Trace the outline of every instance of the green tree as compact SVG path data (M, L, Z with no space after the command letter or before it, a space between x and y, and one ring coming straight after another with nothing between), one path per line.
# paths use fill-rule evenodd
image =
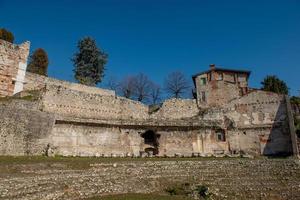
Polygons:
M268 91L280 94L286 94L286 96L289 92L289 88L288 88L286 83L278 78L278 77L273 75L271 76L266 76L262 83L261 81L262 86L262 90Z
M290 99L291 103L296 105L300 105L300 97L294 96L293 95Z
M13 43L14 41L14 37L13 33L3 28L1 28L0 31L0 39Z
M37 74L47 76L48 66L49 62L48 60L48 56L45 50L41 48L38 48L32 53L29 59L29 63L27 69L28 72L36 73Z
M74 56L72 60L74 63L74 68L75 78L79 83L91 86L95 86L96 84L101 82L104 76L105 64L107 63L108 55L96 46L96 44L95 40L90 37L87 37L80 40L79 41L77 46L79 50Z

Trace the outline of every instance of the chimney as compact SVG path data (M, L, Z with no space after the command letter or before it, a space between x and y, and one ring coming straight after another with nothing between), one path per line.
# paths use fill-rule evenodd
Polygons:
M209 65L210 69L210 70L214 70L215 68L215 64L211 64Z

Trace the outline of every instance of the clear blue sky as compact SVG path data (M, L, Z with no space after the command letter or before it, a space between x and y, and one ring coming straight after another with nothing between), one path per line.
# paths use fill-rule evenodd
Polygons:
M41 47L47 51L50 59L49 75L56 78L74 81L72 71L73 67L70 59L76 50L77 40L85 36L90 36L96 39L98 45L109 54L109 60L106 72L107 77L113 75L121 78L126 75L142 72L158 83L163 83L165 75L172 71L178 70L182 71L188 76L207 69L209 64L214 63L223 67L252 70L252 75L250 83L252 87L260 87L261 80L268 74L274 74L286 81L291 90L291 94L296 95L300 89L300 1L294 0L269 1L259 0L168 0L100 0L71 1L61 0L30 1L0 0L0 26L9 29L15 34L16 42L20 43L27 40L31 41L31 50Z

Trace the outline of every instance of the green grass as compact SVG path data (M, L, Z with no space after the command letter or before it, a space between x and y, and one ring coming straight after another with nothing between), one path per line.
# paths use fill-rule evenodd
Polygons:
M185 196L171 196L167 195L151 194L124 194L122 195L116 195L101 197L95 197L87 199L88 200L189 200L191 199Z
M57 156L53 157L39 156L0 156L0 165L15 164L23 164L46 163L67 163L65 164L72 163L80 164L103 163L125 162L129 161L132 162L159 161L193 161L216 160L224 160L231 159L235 160L240 159L246 159L244 158L238 158L222 157L218 158L214 157L177 157L167 158L163 157L143 158L136 158L126 157L122 158L118 157L115 158L111 157L106 158L100 157L69 157Z
M58 156L54 157L38 156L0 156L0 175L11 174L21 174L22 169L22 165L31 166L38 166L44 169L50 168L78 170L90 169L92 164L105 163L119 163L134 162L157 161L178 161L176 162L185 161L198 161L213 160L236 159L241 159L239 158L220 158L210 157L204 158L200 157L190 158L134 158L108 158L86 157L66 157Z
M6 173L17 173L21 170L21 165L26 165L31 166L38 164L45 169L48 168L55 168L64 169L79 170L90 169L92 164L105 163L119 163L134 162L157 161L174 161L178 162L185 161L193 161L226 160L247 160L247 158L237 158L223 157L219 158L213 157L189 157L181 158L183 157L163 158L154 157L152 158L108 158L86 157L67 157L57 156L53 157L39 156L0 156L0 175ZM254 159L269 159L266 157L258 157ZM274 159L280 159L279 157Z
M34 101L38 100L40 91L38 90L32 90L30 91L26 91L28 94L27 95L22 97L18 96L14 96L0 97L0 101L4 101L6 102L14 100L19 100Z

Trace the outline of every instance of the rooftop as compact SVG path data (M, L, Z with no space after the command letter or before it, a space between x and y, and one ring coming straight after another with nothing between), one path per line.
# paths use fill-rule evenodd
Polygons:
M240 73L247 74L249 76L251 73L251 71L245 70L232 69L224 68L217 67L213 64L211 64L210 67L210 69L206 71L201 72L194 75L191 77L194 79L198 76L204 74L214 71L220 71L227 72Z

